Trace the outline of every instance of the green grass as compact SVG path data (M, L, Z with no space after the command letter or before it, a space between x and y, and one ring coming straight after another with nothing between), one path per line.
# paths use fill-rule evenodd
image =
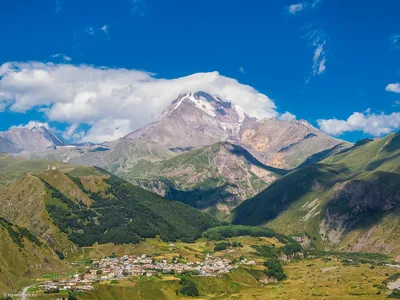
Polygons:
M62 268L62 264L54 253L45 242L25 229L8 222L0 218L0 295L3 293L14 293L24 286L34 283L34 279L45 273L52 271L61 272Z

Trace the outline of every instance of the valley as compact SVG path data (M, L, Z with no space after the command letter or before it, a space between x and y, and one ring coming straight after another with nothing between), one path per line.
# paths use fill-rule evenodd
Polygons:
M247 299L252 296L261 299L285 299L289 298L306 299L325 297L329 299L354 299L362 297L369 299L384 299L392 293L388 287L399 270L386 264L390 259L384 256L370 256L354 253L350 255L338 253L307 253L306 257L293 258L282 263L286 280L280 281L267 278L268 267L264 266L264 262L273 258L274 254L260 250L274 247L278 249L284 245L275 238L242 236L236 236L221 241L242 244L238 247L229 246L226 250L215 251L215 247L220 241L214 241L203 238L193 243L169 243L156 239L148 239L136 245L121 245L105 244L82 248L73 255L64 260L71 268L69 273L46 273L30 283L27 293L30 297L38 299L54 299L58 297L73 295L79 299L155 299L194 299L189 295L184 295L188 291L195 291L198 299ZM229 270L219 269L224 267L226 261ZM212 273L201 273L203 268ZM212 270L221 270L214 275ZM184 288L191 285L191 289Z

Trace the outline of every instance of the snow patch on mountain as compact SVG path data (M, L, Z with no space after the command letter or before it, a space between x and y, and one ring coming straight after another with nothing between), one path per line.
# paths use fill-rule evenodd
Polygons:
M201 96L196 99L193 95L188 96L188 100L194 103L196 107L202 110L209 115L213 117L217 117L215 116L217 115L215 106L213 106L210 102L209 103L205 97Z

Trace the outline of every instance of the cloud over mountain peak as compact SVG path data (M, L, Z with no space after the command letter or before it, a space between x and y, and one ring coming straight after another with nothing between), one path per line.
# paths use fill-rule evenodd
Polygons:
M98 130L101 123L115 124L116 128L107 128L107 136L119 137L141 127L154 119L175 99L182 93L187 92L204 91L241 106L248 115L260 118L279 117L273 100L249 86L240 83L234 79L223 76L216 72L198 73L184 77L173 79L158 78L152 73L134 70L98 67L86 65L79 65L32 62L11 62L0 65L0 107L16 112L24 113L30 110L39 110L45 113L50 121L57 121L73 125L86 124L93 126L98 125L96 131L100 136L104 135Z

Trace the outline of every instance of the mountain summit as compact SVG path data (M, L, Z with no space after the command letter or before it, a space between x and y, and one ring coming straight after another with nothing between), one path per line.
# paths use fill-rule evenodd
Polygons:
M313 154L334 147L342 142L326 135L306 121L287 121L275 119L258 119L250 116L239 106L234 104L228 100L202 91L192 93L182 94L153 122L142 128L126 136L122 140L136 141L141 140L162 144L174 151L188 150L224 141L239 145L249 151L258 159L265 164L280 168L292 168L297 166Z
M187 149L199 147L212 144L229 139L240 131L240 125L247 116L240 107L222 99L217 96L213 96L207 93L201 91L199 92L182 94L168 106L154 122L128 135L122 139L134 140L144 140L159 143L169 148L178 148Z
M44 151L49 149L53 149L57 146L61 146L65 143L50 130L42 126L36 126L30 129L26 127L14 127L9 130L4 132L0 132L0 152L4 152L14 154L25 152L31 153Z

